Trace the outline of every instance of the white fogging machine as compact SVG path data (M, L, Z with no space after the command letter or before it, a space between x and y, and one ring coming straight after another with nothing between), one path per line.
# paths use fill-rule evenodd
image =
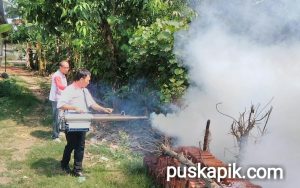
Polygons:
M59 114L59 123L60 131L65 131L72 132L81 131L86 132L90 130L91 123L92 121L103 122L123 121L140 120L146 120L149 118L146 116L137 116L125 115L125 112L123 111L119 114L94 114L89 112L85 113L77 113L73 112L61 111Z

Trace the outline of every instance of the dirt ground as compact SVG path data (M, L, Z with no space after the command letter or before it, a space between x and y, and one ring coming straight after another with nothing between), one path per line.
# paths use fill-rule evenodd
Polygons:
M37 75L37 73L33 72L30 71L20 67L7 67L6 72L7 72L9 76L17 76L23 80L24 81L25 81L27 86L38 99L43 100L47 99L47 97L48 93L45 93L41 87L40 89L40 84L41 82L50 83L50 77L42 77ZM1 70L0 72L3 72L3 66Z

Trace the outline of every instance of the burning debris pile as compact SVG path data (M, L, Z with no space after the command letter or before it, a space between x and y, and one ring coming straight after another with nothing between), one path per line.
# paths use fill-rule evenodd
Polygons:
M145 166L147 166L149 174L154 178L156 182L164 187L169 188L195 188L218 187L222 187L227 188L231 187L246 188L260 188L260 186L255 185L250 182L246 180L238 179L232 179L226 178L221 180L221 182L206 178L207 179L187 178L178 178L180 177L171 178L170 181L167 181L167 166L174 166L175 168L179 167L183 165L189 166L193 166L198 163L202 166L209 167L227 167L227 165L213 156L209 151L204 151L197 147L179 147L172 150L168 147L163 145L162 144L163 154L159 156L145 156L144 161Z

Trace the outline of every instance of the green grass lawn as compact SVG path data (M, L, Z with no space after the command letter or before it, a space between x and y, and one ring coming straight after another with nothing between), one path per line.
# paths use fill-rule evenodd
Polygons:
M65 144L65 140L61 143L56 143L51 140L51 113L50 104L39 100L33 96L26 86L26 83L15 77L8 80L0 80L0 146L0 187L26 187L30 188L41 187L57 188L62 187L89 187L112 188L142 188L155 187L152 181L147 175L142 163L142 157L133 153L124 145L114 148L110 147L109 143L103 144L86 144L84 164L84 172L87 179L77 178L64 174L60 169L60 161Z

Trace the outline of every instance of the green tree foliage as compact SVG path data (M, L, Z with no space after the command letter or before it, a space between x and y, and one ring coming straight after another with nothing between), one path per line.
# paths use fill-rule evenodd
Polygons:
M170 102L180 97L184 92L188 84L186 76L187 71L175 57L173 52L174 38L174 33L182 29L186 29L190 20L194 15L193 11L188 7L186 1L176 0L101 0L97 1L89 0L15 0L15 6L24 20L25 24L21 25L10 37L16 41L40 42L46 52L46 59L53 64L64 58L70 57L73 67L78 67L85 66L92 72L94 81L101 80L110 85L112 89L115 93L131 91L123 88L129 87L133 81L143 79L147 80L146 90L155 90L160 92L160 96L161 102ZM10 12L16 13L15 9Z
M156 87L156 88L160 88L161 94L161 100L165 102L171 102L172 99L175 99L181 96L185 90L187 85L186 70L175 57L173 53L174 33L179 30L187 26L184 21L164 20L158 19L148 27L144 26L139 26L134 33L129 41L129 47L128 52L129 56L128 61L128 70L131 70L130 74L137 78L144 77L147 79L152 80Z

